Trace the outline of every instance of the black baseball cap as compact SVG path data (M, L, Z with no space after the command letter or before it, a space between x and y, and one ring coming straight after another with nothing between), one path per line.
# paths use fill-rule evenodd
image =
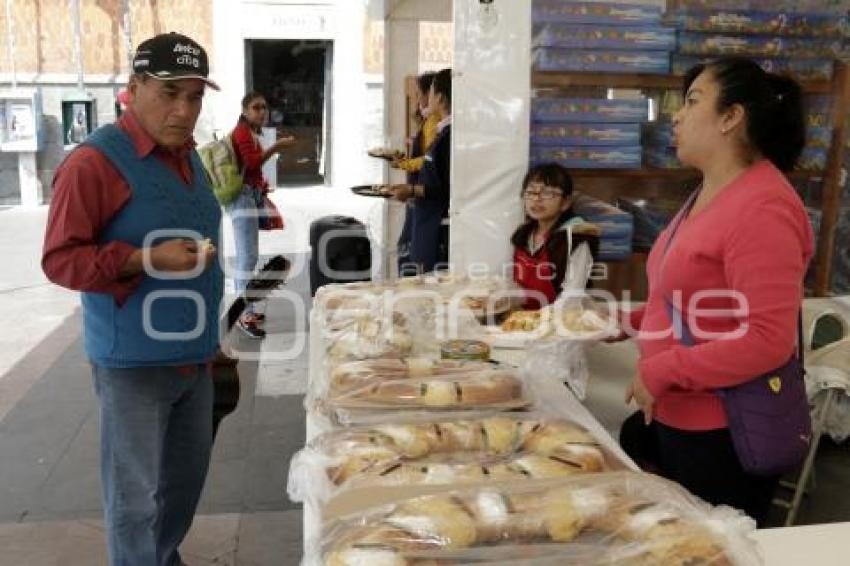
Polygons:
M206 52L197 42L186 36L173 32L155 36L139 44L133 58L133 73L143 73L159 80L176 80L190 78L201 79L214 90L220 90L219 86L208 78L209 70L208 58Z

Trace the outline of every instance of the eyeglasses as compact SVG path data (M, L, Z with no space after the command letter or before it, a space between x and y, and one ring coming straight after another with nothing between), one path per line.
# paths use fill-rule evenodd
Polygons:
M563 197L563 192L557 189L546 188L541 190L527 190L522 193L522 198L526 200L552 200L558 198Z

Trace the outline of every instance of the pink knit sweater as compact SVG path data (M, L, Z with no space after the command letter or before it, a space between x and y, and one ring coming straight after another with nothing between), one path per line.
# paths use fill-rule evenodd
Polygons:
M638 338L640 353L639 372L646 386L656 399L655 418L666 425L687 430L707 430L728 426L722 405L714 390L742 383L785 363L795 351L797 319L804 273L813 253L813 231L801 201L784 176L768 160L761 160L740 175L705 208L683 220L665 256L664 250L670 235L669 227L659 236L648 258L649 298L644 308L631 314L631 324L642 332ZM683 347L674 336L664 300L666 296L677 305L697 341L694 347Z

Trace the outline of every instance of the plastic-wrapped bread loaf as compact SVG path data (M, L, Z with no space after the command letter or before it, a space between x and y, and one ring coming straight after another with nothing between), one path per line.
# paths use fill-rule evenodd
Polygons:
M495 481L523 481L605 471L614 459L607 456L596 439L580 426L566 420L529 414L499 414L477 418L377 424L332 431L319 436L293 457L290 469L289 494L294 501L315 500L324 501L345 490L353 488L398 485L447 485Z
M569 477L555 481L486 487L471 487L415 497L336 519L323 526L320 547L309 550L307 558L320 557L317 563L350 566L362 564L424 565L485 564L574 565L624 565L683 566L688 565L747 566L761 563L755 543L747 537L754 529L754 522L729 507L714 508L694 498L677 485L652 475L629 472L617 472Z
M453 374L417 377L403 376L396 378L365 380L360 387L338 388L333 382L328 392L327 403L330 407L346 408L388 408L415 407L441 409L502 407L506 408L525 406L529 401L524 394L523 383L517 371L497 368Z
M326 351L331 360L343 361L385 357L400 357L409 355L413 347L413 339L408 329L408 320L400 313L392 313L389 317L367 311L349 313L329 321L325 330Z
M405 379L431 376L442 377L492 369L492 365L485 362L446 360L433 360L425 358L386 358L356 361L340 364L331 371L331 387L339 392L358 388L367 383L392 379Z

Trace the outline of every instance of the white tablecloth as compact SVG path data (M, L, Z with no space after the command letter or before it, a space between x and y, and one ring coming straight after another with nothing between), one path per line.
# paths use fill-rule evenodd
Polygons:
M754 535L762 550L766 566L847 566L850 562L850 522L837 523L757 530Z
M759 530L754 535L764 554L766 566L844 566L850 563L850 523L830 524ZM620 457L627 466L637 469L635 465L621 449L619 444L590 412L567 388L555 383L541 386L547 408L571 419L585 427L600 440L603 445L614 454ZM310 339L310 363L308 374L308 381L319 379L324 354L323 325L318 309L311 312ZM304 536L305 552L309 543L318 535L317 509L304 505ZM321 420L308 412L306 426L306 441L310 440L323 430ZM521 362L521 356L514 354L509 361L515 363Z

